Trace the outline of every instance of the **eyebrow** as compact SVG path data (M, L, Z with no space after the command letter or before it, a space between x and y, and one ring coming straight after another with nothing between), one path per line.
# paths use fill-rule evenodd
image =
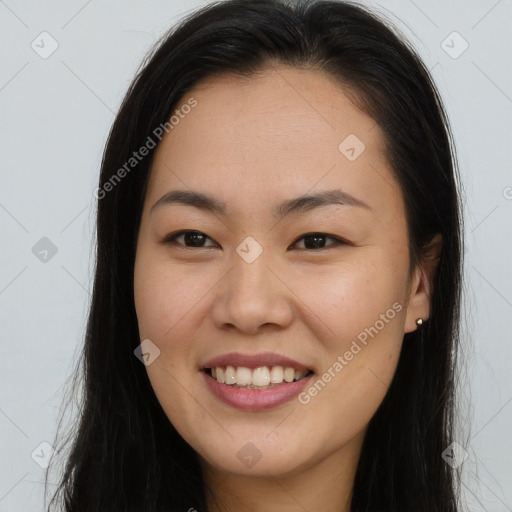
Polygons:
M289 214L303 213L319 207L337 204L362 208L373 211L371 207L363 201L340 189L332 189L313 194L307 194L284 201L272 210L273 217L282 218ZM163 195L151 208L151 213L157 208L167 205L176 204L180 204L192 206L199 209L211 212L215 214L226 215L227 209L227 204L208 194L195 191L181 190L172 190Z

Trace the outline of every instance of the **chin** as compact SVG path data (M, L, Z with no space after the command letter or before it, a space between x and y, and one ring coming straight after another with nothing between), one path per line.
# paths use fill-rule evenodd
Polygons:
M302 465L298 465L293 455L285 457L281 454L262 453L260 458L256 462L250 463L241 462L237 457L229 457L215 458L206 462L223 472L244 476L259 477L282 477L294 474L300 471Z
M213 440L205 450L198 451L202 462L214 467L219 471L241 475L263 477L273 476L278 477L290 475L296 472L300 472L308 463L309 458L302 447L304 443L291 441L285 446L277 446L272 443L271 435L265 439L265 433L261 437L255 436L241 436L224 443L215 443L216 449L212 451Z

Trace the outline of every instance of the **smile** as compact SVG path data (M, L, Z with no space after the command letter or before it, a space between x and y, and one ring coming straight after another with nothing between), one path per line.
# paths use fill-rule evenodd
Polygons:
M246 411L265 411L286 403L297 397L310 383L314 373L307 370L296 370L290 367L259 367L252 370L245 367L234 367L229 365L224 369L223 367L207 368L200 372L208 389L213 397L225 405ZM252 384L254 378L256 382L265 382L269 376L269 383L262 386ZM247 382L250 376L251 384L238 384L237 375L240 375L240 382ZM276 382L271 382L271 374ZM226 373L230 383L226 382ZM215 371L215 378L211 373ZM224 382L219 381L224 377Z
M310 370L296 369L292 367L284 367L279 365L273 366L263 366L253 369L247 367L227 365L228 366L219 366L212 368L205 368L206 373L218 382L224 384L237 388L246 389L271 389L285 382L288 383L301 380L313 372Z

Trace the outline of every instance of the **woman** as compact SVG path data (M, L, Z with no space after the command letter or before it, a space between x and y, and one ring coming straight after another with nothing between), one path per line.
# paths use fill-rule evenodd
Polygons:
M81 415L63 477L52 504L61 501L67 511L224 511L297 510L453 512L457 510L457 476L441 454L453 442L454 372L458 334L461 264L461 226L456 159L445 109L427 70L412 48L385 23L360 5L331 1L233 0L212 4L186 18L162 39L129 88L106 145L98 190L97 265L83 357L84 398Z

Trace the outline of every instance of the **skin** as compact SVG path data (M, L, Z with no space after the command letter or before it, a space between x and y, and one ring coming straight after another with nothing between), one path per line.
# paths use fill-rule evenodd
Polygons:
M134 280L134 296L141 340L150 339L161 353L146 369L157 398L176 429L199 454L206 479L221 502L221 510L274 511L286 512L299 510L348 511L356 467L368 423L382 401L396 369L404 334L416 329L416 318L429 318L429 299L440 239L432 247L433 259L426 259L410 273L407 228L403 197L385 155L383 133L377 124L353 104L338 83L324 73L280 65L246 79L225 74L208 79L187 93L177 109L193 96L198 104L165 136L156 151L145 199L137 246ZM205 386L200 370L208 359L233 350L245 353L276 352L305 363L320 377L367 327L373 326L397 302L402 308L307 405L295 399L268 411L243 411L221 403ZM336 204L288 215L277 222L270 209L286 199L339 187L367 204L370 208ZM227 204L226 216L179 203L150 208L166 193L177 188L208 193ZM350 134L355 134L367 148L352 162L337 147ZM235 250L250 235L264 250L250 265ZM174 245L160 241L178 230L197 230L207 236L195 246L180 236ZM249 441L262 453L259 461L250 468L241 463L236 453ZM303 235L317 231L349 241L342 245L327 237L319 241L326 248L308 249Z

